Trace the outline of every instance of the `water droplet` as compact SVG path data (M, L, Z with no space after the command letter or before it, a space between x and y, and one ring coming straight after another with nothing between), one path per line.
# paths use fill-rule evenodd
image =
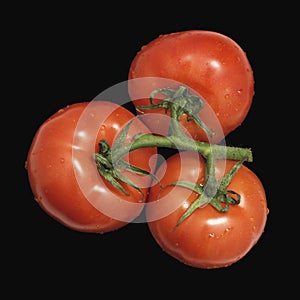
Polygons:
M28 167L28 162L26 160L25 163L24 167L27 171Z
M218 44L217 42L216 49L220 51L220 49L221 51L223 47L223 43L219 42Z
M224 97L226 99L228 99L230 96L230 94L225 94Z
M43 200L42 197L43 196L35 196L34 199L35 201L39 202Z
M209 237L211 238L216 236L215 235L214 233L209 233Z
M65 159L64 158L60 158L60 162L63 163L65 162Z
M106 127L105 125L101 125L100 130L103 131L107 128Z

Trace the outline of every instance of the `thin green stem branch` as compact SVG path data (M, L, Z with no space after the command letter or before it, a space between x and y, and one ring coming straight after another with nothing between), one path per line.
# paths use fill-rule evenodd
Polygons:
M186 150L195 151L201 154L204 158L213 157L213 159L224 159L241 160L249 162L252 162L253 158L252 155L252 151L248 148L233 147L202 142L196 141L187 137L169 136L161 136L150 134L140 134L133 142L121 147L117 148L113 153L113 160L117 161L121 158L128 153L140 148L156 147L160 147L169 148L180 150Z

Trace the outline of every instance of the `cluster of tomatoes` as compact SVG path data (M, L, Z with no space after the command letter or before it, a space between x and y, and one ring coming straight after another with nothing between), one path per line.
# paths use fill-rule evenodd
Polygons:
M118 229L135 220L146 210L146 221L154 238L164 251L185 264L200 268L218 268L228 266L244 257L257 242L264 231L268 212L265 190L258 176L243 164L228 185L228 189L240 195L240 203L230 208L228 212L220 212L209 204L196 210L177 227L178 220L199 195L194 191L188 191L183 187L170 184L179 179L200 184L204 182L206 169L205 160L200 154L192 151L179 151L158 164L158 145L151 145L128 152L124 159L134 166L155 175L159 181L154 181L152 176L144 176L124 170L120 176L125 176L138 185L138 189L121 181L119 183L123 190L114 186L99 174L92 154L99 152L99 141L105 140L111 147L124 127L130 122L124 143L128 143L141 133L158 133L163 136L168 134L170 112L161 106L151 110L143 110L149 103L149 97L138 97L141 89L143 95L150 95L153 90L161 89L165 79L173 80L189 87L201 95L206 104L199 113L200 117L215 134L209 138L204 130L184 115L178 121L185 128L192 139L203 142L218 143L241 124L249 111L254 93L254 82L252 69L245 53L238 44L228 37L212 31L192 30L162 35L141 48L130 65L128 80L133 83L140 78L152 78L138 85L130 84L128 92L138 113L134 114L122 105L104 99L95 101L74 103L57 111L41 125L35 135L28 153L26 164L30 186L36 201L47 214L65 226L76 231L104 234ZM215 174L218 179L234 166L235 160L223 159L215 162ZM158 199L162 199L158 206L161 211L152 214ZM215 113L215 118L210 118L208 108ZM160 101L156 98L153 103L154 107ZM152 117L137 118L138 115ZM147 208L151 207L151 215Z

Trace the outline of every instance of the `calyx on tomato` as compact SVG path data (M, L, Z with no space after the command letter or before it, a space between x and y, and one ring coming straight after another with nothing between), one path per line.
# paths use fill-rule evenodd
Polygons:
M123 156L130 152L140 148L153 147L165 147L180 150L191 150L199 153L205 158L205 166L206 172L204 185L196 185L193 183L180 181L171 183L170 185L180 185L191 189L200 195L178 221L178 225L198 208L208 203L221 212L228 212L229 206L239 204L240 195L233 191L226 190L232 178L244 161L252 162L252 151L246 148L234 147L220 145L197 141L186 135L180 126L179 119L182 114L186 114L191 118L196 121L199 126L204 129L210 134L213 134L199 118L195 117L199 111L203 107L203 103L200 98L189 93L186 87L180 86L177 91L167 88L165 88L153 91L150 96L150 105L142 108L145 109L154 109L159 106L171 110L170 134L166 136L162 136L153 134L138 134L133 137L133 142L124 145L125 140L130 126L132 122L129 122L123 129L111 147L105 140L99 140L99 153L95 153L94 157L99 173L116 188L126 195L129 195L120 183L121 182L125 183L141 192L143 201L145 196L139 186L122 174L119 170L124 170L133 172L142 175L150 176L155 180L159 182L155 175L130 164L121 159ZM221 180L217 181L215 174L215 159L228 159L237 160L237 162L232 168L230 172L224 176ZM153 105L152 99L157 92L163 93L169 97L157 105Z
M179 181L173 182L163 187L163 189L169 186L178 185L190 189L200 195L189 207L181 217L177 223L176 227L179 225L198 208L205 206L207 204L211 205L220 212L227 212L229 209L229 205L236 205L240 203L240 195L232 190L226 190L231 181L233 177L239 169L243 162L244 161L240 160L232 167L230 171L226 174L217 182L214 176L210 177L213 181L212 189L209 188L210 182L206 184L206 188L201 184L196 184L192 182L186 181ZM212 195L210 193L214 190Z
M96 163L99 173L111 184L116 188L126 195L130 195L118 181L121 181L136 189L140 192L142 196L140 201L143 202L145 196L141 188L131 180L127 177L122 174L119 170L124 170L132 172L136 174L142 175L146 175L150 176L154 179L157 179L153 174L134 165L130 164L124 160L120 159L114 163L112 155L112 150L118 147L122 147L123 143L124 142L130 126L133 120L126 125L118 136L111 149L107 141L108 140L99 140L99 152L94 154L94 159Z
M186 86L180 85L177 90L172 89L168 88L161 88L153 91L150 96L150 105L146 106L138 106L135 108L139 111L140 109L147 110L151 110L157 108L164 108L166 111L170 109L174 119L178 121L183 114L187 114L187 121L194 120L197 125L202 128L211 138L214 134L206 125L200 118L198 114L203 107L204 104L202 99L198 96L191 94ZM158 104L153 104L153 99L156 93L161 93L169 97L165 99Z

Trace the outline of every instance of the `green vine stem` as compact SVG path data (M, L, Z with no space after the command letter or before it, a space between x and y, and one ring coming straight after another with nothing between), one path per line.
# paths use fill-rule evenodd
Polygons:
M135 136L134 141L116 149L113 153L113 160L117 161L126 154L130 152L141 148L154 147L162 147L175 149L180 150L184 150L195 151L201 154L205 158L223 159L242 160L249 162L253 161L252 151L248 148L235 147L215 144L211 144L204 142L199 142L187 137L184 138L176 136L160 136L149 134L141 134Z
M118 140L118 147L114 147L113 156L114 160L117 161L124 155L129 152L140 148L155 147L160 147L171 148L179 150L186 150L195 151L201 154L203 157L208 159L208 163L212 163L210 158L219 159L225 159L242 160L252 162L252 153L250 149L237 147L231 147L215 144L211 144L194 140L186 135L182 130L179 120L183 114L187 114L190 120L194 120L198 126L207 132L211 137L214 133L198 118L198 113L204 105L203 101L200 97L190 94L186 86L179 86L177 90L166 88L159 89L152 92L149 99L151 105L147 106L141 106L140 108L152 110L161 107L171 110L171 119L170 128L171 135L167 136L161 136L150 134L142 134L135 136L134 140L135 141L124 146L120 144L120 140ZM157 92L164 94L168 97L158 104L153 104L153 98ZM123 130L127 133L128 129ZM124 136L124 132L120 134Z
M195 151L203 156L205 164L205 180L204 185L196 185L196 192L200 194L199 198L193 203L179 221L178 225L196 209L208 203L221 212L227 212L229 208L229 204L238 204L240 196L233 191L226 190L232 178L243 162L252 162L253 158L251 149L238 147L228 146L197 141L191 138L184 133L179 122L181 115L186 114L190 120L192 120L210 136L214 134L200 119L198 114L203 105L202 99L194 95L190 94L187 88L182 85L176 90L165 88L153 91L150 96L150 102L149 106L142 106L141 109L149 109L164 108L171 111L170 134L167 136L141 133L134 136L132 143L124 144L130 126L132 121L127 124L122 130L112 146L108 145L107 141L103 140L99 141L99 153L95 153L94 157L99 173L116 188L128 196L128 192L118 183L121 181L137 189L142 193L141 189L133 182L121 174L119 171L121 169L133 172L137 174L149 176L158 181L154 175L122 160L123 156L137 149L153 147L175 149L179 151ZM215 161L219 159L237 160L236 164L221 180L217 181L215 174ZM157 92L164 94L168 97L157 104L152 103L153 98ZM176 182L169 185L177 184L187 188L195 185L194 183L182 182ZM227 203L224 209L222 203Z

